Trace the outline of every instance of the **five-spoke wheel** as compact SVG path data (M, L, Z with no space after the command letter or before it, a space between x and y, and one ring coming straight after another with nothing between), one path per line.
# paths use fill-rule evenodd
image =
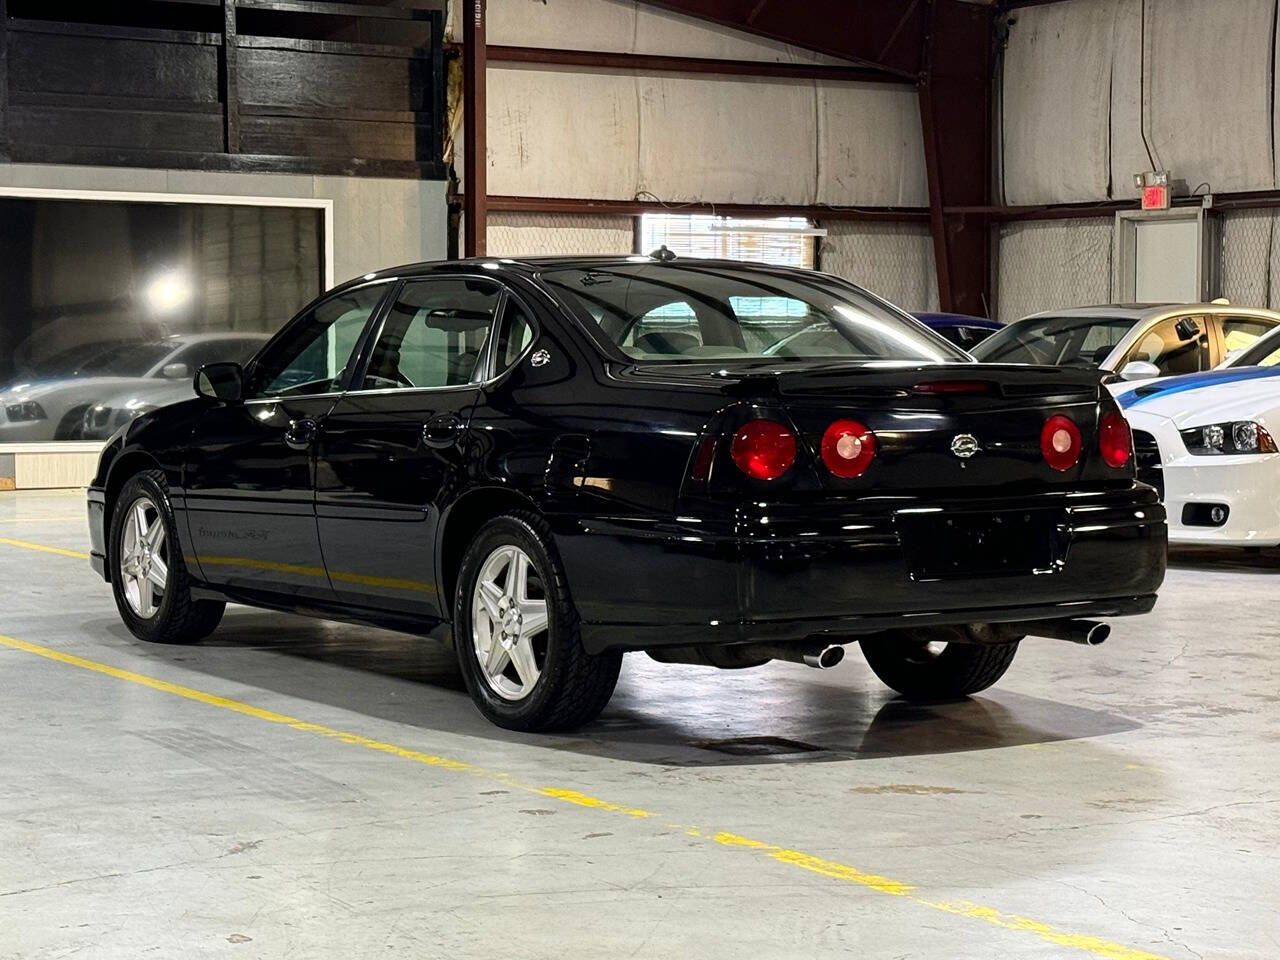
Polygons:
M587 653L582 644L577 615L547 521L530 512L516 511L488 520L473 536L462 558L453 606L455 647L468 689L484 716L503 727L527 731L571 728L593 720L607 704L617 679L622 657L619 652Z
M165 527L156 504L147 496L140 496L127 506L118 553L120 574L126 600L135 614L144 619L151 619L158 610L168 584L168 543Z
M504 699L516 701L528 696L536 685L545 663L549 622L544 584L529 555L518 546L510 545L493 550L482 566L473 590L472 613L472 639L477 657L489 686Z

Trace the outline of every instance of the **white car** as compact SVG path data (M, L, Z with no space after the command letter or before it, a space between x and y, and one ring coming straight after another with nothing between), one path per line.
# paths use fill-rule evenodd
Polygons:
M103 433L96 429L86 438L86 417L97 407L103 427L116 420L132 399L136 401L128 414L128 419L146 410L179 400L191 394L191 379L202 364L224 360L245 360L267 339L265 334L235 333L209 333L171 336L159 341L121 344L107 347L98 355L78 365L74 372L44 379L33 378L0 390L0 443L11 442L105 438L114 428Z
M1171 543L1271 547L1280 545L1280 363L1280 334L1279 330L1262 339L1218 369L1209 372L1118 385L1116 397L1132 427L1139 479L1159 489L1167 511Z

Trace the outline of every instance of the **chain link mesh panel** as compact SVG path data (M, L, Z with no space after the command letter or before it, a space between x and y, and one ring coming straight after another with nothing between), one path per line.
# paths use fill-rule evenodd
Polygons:
M1272 250L1275 212L1269 209L1235 211L1224 214L1221 219L1221 241L1218 253L1218 271L1220 294L1235 303L1248 306L1268 306L1272 288L1273 254Z
M1043 310L1107 303L1111 300L1114 219L1109 216L1058 220L1018 222L1001 225L998 237L998 290L997 319L1006 323Z
M824 224L829 232L821 244L819 252L820 270L852 281L908 311L937 311L939 303L932 238L928 224L830 221Z
M495 213L488 217L487 250L489 255L497 257L513 257L551 255L594 255L629 254L634 252L634 218L629 216L612 216L589 214L551 214Z

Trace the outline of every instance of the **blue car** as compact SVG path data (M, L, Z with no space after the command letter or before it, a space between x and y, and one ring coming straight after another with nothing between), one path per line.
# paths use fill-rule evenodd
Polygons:
M1003 327L1001 323L988 319L959 314L938 312L915 312L913 316L950 341L967 351Z

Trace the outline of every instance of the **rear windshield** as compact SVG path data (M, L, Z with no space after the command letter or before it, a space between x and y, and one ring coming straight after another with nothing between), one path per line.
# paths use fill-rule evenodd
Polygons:
M1019 321L998 331L971 349L972 355L981 361L995 363L1038 364L1097 368L1136 323L1137 319L1109 317L1045 317Z
M788 360L834 358L856 361L964 362L969 357L910 317L849 286L818 273L800 275L708 263L657 264L648 262L546 271L540 277L585 323L598 328L604 338L632 359L643 362L724 361L769 359Z

